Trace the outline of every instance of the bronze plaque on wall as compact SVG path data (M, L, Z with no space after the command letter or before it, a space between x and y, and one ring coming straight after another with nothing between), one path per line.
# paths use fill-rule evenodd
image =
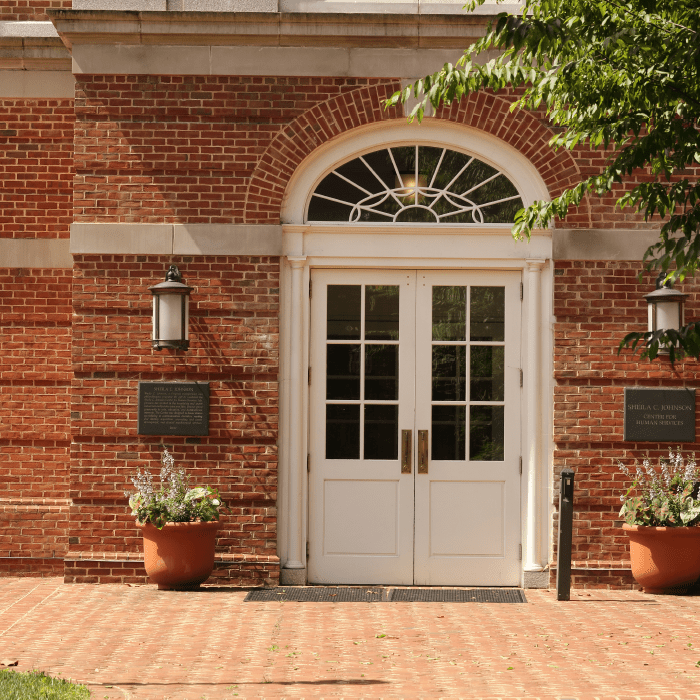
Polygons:
M205 436L209 434L209 382L139 382L138 395L138 435L149 435Z
M695 389L674 389L624 388L624 441L642 441L678 443L695 441Z

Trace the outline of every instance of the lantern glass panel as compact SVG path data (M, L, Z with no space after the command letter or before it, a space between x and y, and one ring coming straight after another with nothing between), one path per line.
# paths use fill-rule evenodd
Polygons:
M187 337L187 333L183 334L182 323L182 309L183 299L182 295L176 294L161 294L154 297L154 303L159 304L159 319L158 340L169 341L180 340Z
M680 316L680 311L681 305L676 301L670 301L666 302L656 302L656 330L661 329L677 329L681 327Z

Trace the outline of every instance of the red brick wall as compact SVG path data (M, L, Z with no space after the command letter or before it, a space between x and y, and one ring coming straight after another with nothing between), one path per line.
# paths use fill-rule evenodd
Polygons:
M340 78L283 78L180 76L112 76L81 75L76 85L76 177L74 205L75 222L201 223L279 223L279 206L275 202L266 207L263 200L270 202L270 192L249 192L251 177L274 137L310 108L381 81ZM252 208L258 213L247 218L243 216L248 196L261 206Z
M71 367L70 342L72 272L68 270L16 269L1 268L0 273L0 349L0 479L4 485L0 493L0 571L4 565L16 567L20 557L45 559L63 556L67 543L67 501L70 439L69 424ZM4 561L11 556L15 562Z
M217 486L232 509L217 537L217 552L250 561L251 582L256 582L254 570L261 563L276 565L276 513L278 414L278 309L279 263L275 257L202 257L192 258L104 255L75 257L72 419L70 545L70 559L122 558L141 554L141 540L122 491L133 488L129 478L140 468L159 470L163 443L199 483ZM137 396L139 380L189 380L210 382L210 431L207 437L150 437L137 435ZM177 263L187 283L193 287L190 310L190 348L187 353L151 349L151 296L147 288L161 281L169 264ZM69 580L126 580L135 573L113 573L123 565L92 567L71 563Z
M576 471L572 561L596 569L614 568L629 559L627 538L621 529L619 496L626 492L630 484L616 466L619 459L632 469L635 461L649 455L653 460L668 455L669 444L627 442L623 441L624 387L696 387L700 376L700 367L694 359L680 360L673 369L667 359L645 360L627 350L617 354L619 342L627 332L647 330L647 303L642 297L654 288L654 276L646 274L638 281L641 264L632 262L559 261L555 263L554 292L555 335L554 366L556 384L554 398L554 442L555 507L559 505L558 477L564 467ZM583 568L576 573L578 583L613 587L631 584L631 578L612 571L588 572ZM686 320L700 317L700 286L687 283L676 288L690 294L686 309ZM689 454L699 447L695 444L685 444L682 449ZM558 516L555 511L555 539Z
M0 21L48 21L49 17L45 14L47 9L72 9L72 0L3 0L0 4Z
M72 274L70 270L0 268L0 416L0 476L5 487L0 492L0 572L38 575L57 574L68 540L69 426L71 366L71 300ZM73 100L0 99L0 168L3 176L0 191L0 238L68 238L72 204ZM0 22L15 19L47 19L33 14L42 3L12 3L0 6ZM14 9L21 14L7 16Z
M2 174L2 186L0 190L0 238L68 238L72 214L73 151L73 99L32 100L0 99L0 170Z
M212 389L209 437L165 439L178 461L203 480L219 486L233 508L217 541L220 555L220 572L237 582L275 579L278 307L278 261L269 257L77 256L74 271L72 357L68 358L71 281L55 271L1 271L2 291L19 316L3 316L3 380L10 417L3 424L3 470L12 477L13 497L30 500L4 504L1 547L15 556L38 547L43 556L66 547L65 497L71 496L68 580L125 580L143 575L133 565L115 560L140 553L140 544L122 492L138 467L157 467L163 440L136 435L136 403L138 380L209 380ZM75 108L75 184L73 188L72 100L0 100L0 161L4 177L0 200L0 237L68 237L72 188L74 217L77 222L164 223L279 223L283 191L292 173L311 152L337 135L373 122L404 117L380 105L397 87L396 81L322 78L86 75L78 79ZM662 450L660 445L630 445L622 442L622 398L624 385L675 386L696 379L693 362L681 362L677 372L615 352L618 341L629 329L645 327L645 294L653 285L635 281L639 266L626 263L560 262L555 279L555 374L555 474L566 465L578 470L574 559L595 566L595 562L619 563L627 548L615 521L623 482L615 461ZM438 116L500 137L532 161L553 195L602 164L602 154L585 150L553 152L546 144L553 134L538 115L510 111L509 97L483 93L441 110ZM176 262L194 288L189 353L154 352L149 343L151 320L148 287L161 280L169 263ZM647 226L634 212L614 210L614 197L587 201L562 225L574 228L642 228ZM68 376L72 368L70 471L68 494ZM618 574L590 574L610 586ZM102 564L76 564L83 557ZM36 302L28 312L24 298Z

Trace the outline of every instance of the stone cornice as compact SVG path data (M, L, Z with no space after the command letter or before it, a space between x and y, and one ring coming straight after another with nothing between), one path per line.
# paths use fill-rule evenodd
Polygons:
M0 41L0 70L71 70L71 58L69 53L59 37L29 37L1 36Z
M483 35L489 17L481 15L427 14L423 15L341 13L173 12L152 12L76 10L47 10L49 15L65 45L69 48L76 44L165 45L215 46L220 45L407 48L437 48L464 49L472 39Z

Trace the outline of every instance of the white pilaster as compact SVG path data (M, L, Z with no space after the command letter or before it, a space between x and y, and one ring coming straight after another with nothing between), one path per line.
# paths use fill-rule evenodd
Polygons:
M306 256L288 256L291 269L290 367L289 426L289 443L287 523L287 559L283 570L297 570L297 575L291 572L281 574L286 584L297 583L305 583L305 577L300 570L305 570L305 554L303 550L303 477L305 466L303 451L303 418L304 404L303 397L305 375L303 365L303 281Z
M523 571L528 572L540 572L544 568L540 543L541 520L540 491L542 445L541 362L543 328L541 302L541 274L546 261L539 259L526 259L525 281L527 312L526 363L524 378L525 429L524 434L525 457L527 481L527 503Z

